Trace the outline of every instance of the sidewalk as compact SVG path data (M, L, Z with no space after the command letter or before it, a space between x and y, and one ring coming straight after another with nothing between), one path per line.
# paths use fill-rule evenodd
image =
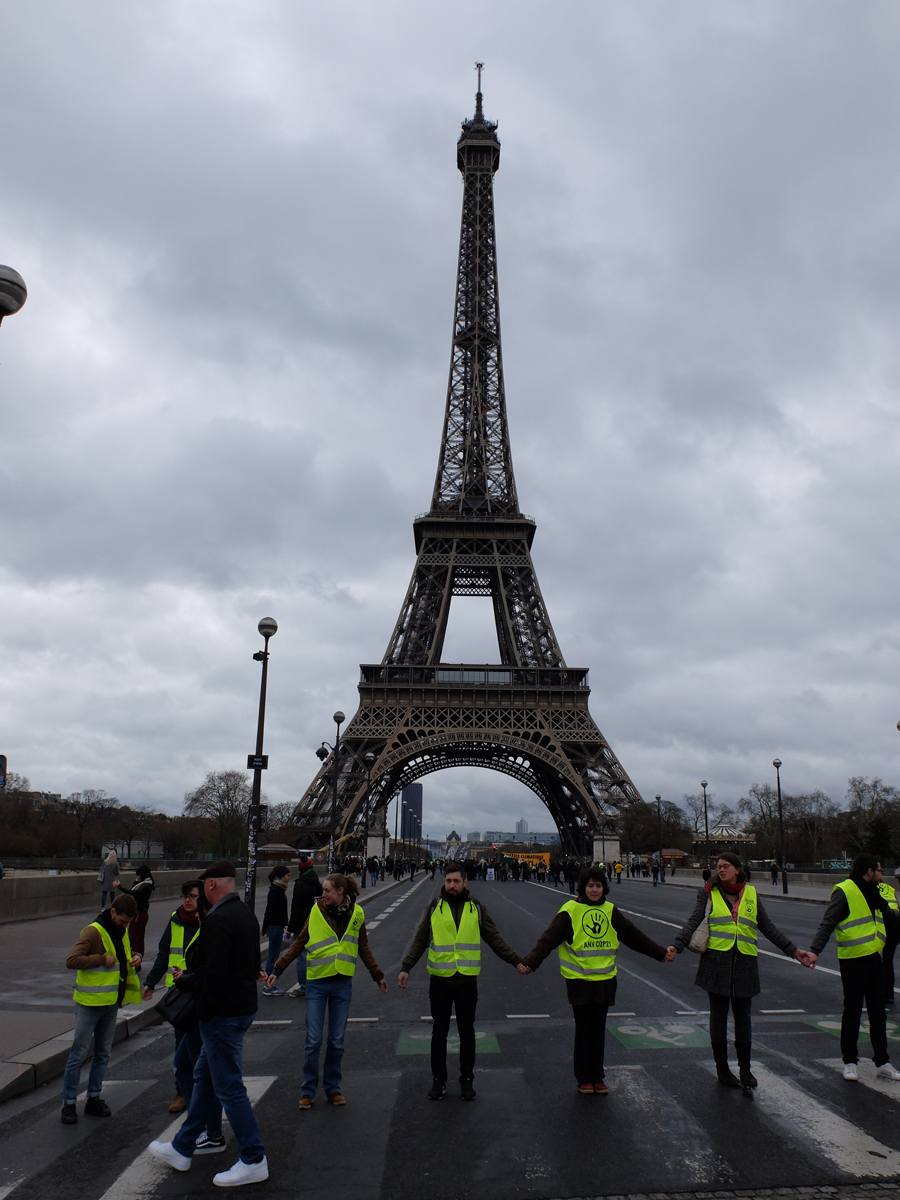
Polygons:
M789 895L783 896L781 884L772 885L767 878L763 880L757 878L755 873L751 881L759 894L763 896L811 903L826 904L830 901L831 888L827 885L803 884L793 884L788 873ZM696 891L703 883L695 879L683 879L676 875L674 879L667 876L665 883L658 886L691 888ZM652 878L643 878L629 879L623 876L623 883L652 886Z
M94 918L86 912L0 924L0 1101L39 1086L63 1072L71 1047L74 1019L72 995L75 973L66 969L64 960L82 930ZM160 1021L154 1006L165 991L160 985L151 1002L119 1010L114 1044ZM145 942L146 948L144 978L155 958L158 943L176 903L171 898L151 902ZM391 877L361 891L360 900L364 907L393 888L410 882L408 875L396 882ZM263 917L268 887L264 875L256 896L257 918ZM264 938L260 946L264 956L268 944Z

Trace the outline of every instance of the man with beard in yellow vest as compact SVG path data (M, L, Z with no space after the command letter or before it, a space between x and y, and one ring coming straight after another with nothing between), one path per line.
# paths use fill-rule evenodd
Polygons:
M427 966L430 977L429 996L432 1020L431 1065L433 1080L428 1098L439 1101L445 1093L447 1078L447 1038L454 1004L460 1048L460 1075L461 1099L474 1101L475 1030L474 1025L482 940L504 961L519 969L522 959L502 937L483 904L472 896L467 888L467 873L464 865L451 861L445 868L444 883L439 896L429 903L402 964L398 982L401 988L406 988L410 971L427 948ZM523 966L520 973L530 973Z
M890 1062L887 1045L885 1002L886 982L882 956L887 936L896 936L900 929L900 918L879 889L882 879L881 861L877 855L863 853L854 858L850 878L835 885L830 902L811 944L810 963L813 967L833 931L836 935L837 951L844 999L841 1023L841 1046L844 1080L858 1081L858 1041L862 1009L865 1004L869 1020L869 1031L877 1077L900 1082L900 1073Z
M122 1004L141 1004L140 984L135 970L141 963L140 955L132 954L127 928L137 916L137 904L131 895L120 895L82 933L66 960L66 967L77 971L74 994L76 1019L72 1048L64 1074L62 1120L66 1124L77 1124L76 1101L82 1063L87 1055L93 1037L94 1045L84 1115L107 1117L112 1113L100 1094L114 1037L117 1014Z

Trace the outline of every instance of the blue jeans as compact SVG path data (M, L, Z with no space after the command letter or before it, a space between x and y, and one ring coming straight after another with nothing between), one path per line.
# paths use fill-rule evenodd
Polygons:
M336 975L306 982L306 1036L302 1096L314 1096L318 1085L320 1055L326 1007L328 1007L328 1031L323 1073L323 1087L327 1097L341 1090L341 1066L344 1050L344 1039L352 992L352 976Z
M370 873L370 881L372 887L376 886L379 876L379 872L376 870L372 870Z
M220 1101L238 1144L241 1161L248 1164L260 1162L265 1154L255 1116L242 1079L242 1055L244 1034L253 1022L253 1016L223 1017L199 1022L202 1047L194 1068L191 1099L185 1120L172 1142L176 1152L192 1158L198 1137L208 1126L216 1098Z
M272 974L276 961L280 955L284 932L284 928L280 926L278 927L267 927L266 933L269 939L269 944L268 953L265 970L267 976Z
M195 1067L203 1046L199 1025L199 1021L195 1020L191 1025L176 1030L177 1045L174 1060L174 1068L178 1092L189 1106L193 1092ZM214 1099L208 1113L206 1131L210 1137L220 1137L222 1133L222 1106L218 1099Z
M102 891L101 896L101 911L106 909L107 896L110 898L110 905L115 897L116 892L110 891Z
M114 1036L118 1007L116 1003L100 1006L92 1006L76 1003L76 1020L72 1047L65 1071L63 1085L63 1105L75 1104L77 1096L81 1066L87 1055L92 1037L95 1039L87 1088L88 1099L100 1095Z

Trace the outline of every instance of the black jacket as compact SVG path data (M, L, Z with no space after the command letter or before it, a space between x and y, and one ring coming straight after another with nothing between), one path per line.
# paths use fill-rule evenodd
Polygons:
M150 899L155 886L152 880L148 879L140 881L135 881L131 889L120 883L116 891L121 894L131 895L136 902L139 913L147 913L149 909Z
M287 894L285 888L274 883L272 883L268 891L265 911L261 927L264 931L270 927L276 927L285 928L288 924L288 911Z
M295 936L300 933L307 921L312 908L317 898L322 895L322 887L319 878L314 869L310 867L303 871L295 882L293 887L289 927Z
M217 904L203 923L201 933L196 944L198 948L196 971L197 1009L200 1020L209 1020L215 1017L249 1016L257 1011L257 983L261 965L260 950L260 932L257 919L235 891Z

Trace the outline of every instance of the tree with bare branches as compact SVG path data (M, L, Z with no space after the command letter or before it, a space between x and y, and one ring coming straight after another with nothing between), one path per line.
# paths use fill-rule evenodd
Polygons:
M192 792L186 792L183 811L186 816L207 818L215 823L217 830L217 850L222 855L242 853L247 835L248 819L252 791L248 773L237 770L209 772L201 785Z

